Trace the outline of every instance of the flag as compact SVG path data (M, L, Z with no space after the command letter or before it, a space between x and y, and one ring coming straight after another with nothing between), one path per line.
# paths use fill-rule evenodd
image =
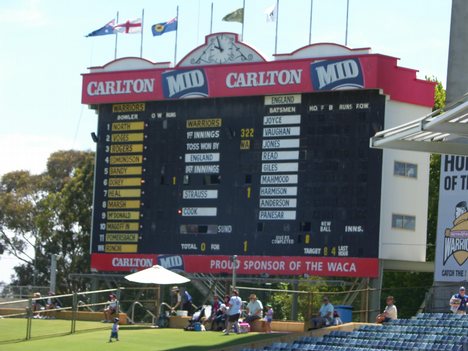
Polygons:
M134 20L128 20L125 22L116 25L114 28L115 31L120 33L131 34L136 33L140 33L142 29L142 22L141 18L138 18Z
M151 29L152 31L153 36L159 36L167 32L174 31L176 31L178 26L178 18L176 17L166 22L159 23L152 25Z
M222 21L232 22L236 22L243 23L244 19L244 8L240 8L228 14L222 18Z
M114 30L115 21L114 19L110 21L106 24L106 25L92 32L85 36L88 37L98 36L114 34L115 33Z
M266 18L267 22L275 22L277 19L277 9L276 4L273 5L265 9Z

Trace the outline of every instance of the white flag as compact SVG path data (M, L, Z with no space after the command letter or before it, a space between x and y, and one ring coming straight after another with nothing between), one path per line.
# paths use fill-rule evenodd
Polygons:
M131 34L136 33L140 33L142 29L142 18L138 18L134 20L128 20L122 23L118 24L114 27L114 30L120 33Z
M265 9L266 18L267 22L276 22L277 18L277 9L276 4L273 4L273 5Z

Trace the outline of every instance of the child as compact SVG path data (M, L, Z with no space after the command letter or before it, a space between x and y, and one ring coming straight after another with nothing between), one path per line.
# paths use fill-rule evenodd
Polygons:
M115 338L117 342L118 341L119 341L118 335L119 325L119 318L114 318L114 324L113 322L111 334L109 340L109 342L112 342L112 338Z
M265 315L265 332L267 333L271 333L271 324L273 317L273 310L271 304L266 304L267 311Z

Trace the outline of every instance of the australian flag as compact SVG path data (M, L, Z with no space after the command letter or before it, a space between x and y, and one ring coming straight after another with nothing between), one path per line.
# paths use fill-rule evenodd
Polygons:
M115 20L112 20L109 22L104 26L88 34L86 37L100 36L105 35L115 34L114 28L115 24Z
M159 36L167 32L173 31L177 31L178 21L177 17L174 18L166 22L159 23L152 25L151 30L152 30L153 36Z

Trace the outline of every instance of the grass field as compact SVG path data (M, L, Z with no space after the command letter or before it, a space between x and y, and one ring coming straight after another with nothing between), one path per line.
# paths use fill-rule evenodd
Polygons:
M32 329L32 339L28 341L17 341L25 338L26 330L26 319L0 319L0 351L11 351L43 350L52 351L56 350L65 351L103 351L107 350L120 351L143 351L172 350L182 351L189 350L215 350L230 346L273 338L280 334L265 334L253 333L237 335L236 334L224 335L220 332L193 332L176 329L157 329L121 328L119 335L120 341L108 343L110 332L110 325L94 322L77 322L77 334L67 334L70 330L70 321L56 320L33 320Z

